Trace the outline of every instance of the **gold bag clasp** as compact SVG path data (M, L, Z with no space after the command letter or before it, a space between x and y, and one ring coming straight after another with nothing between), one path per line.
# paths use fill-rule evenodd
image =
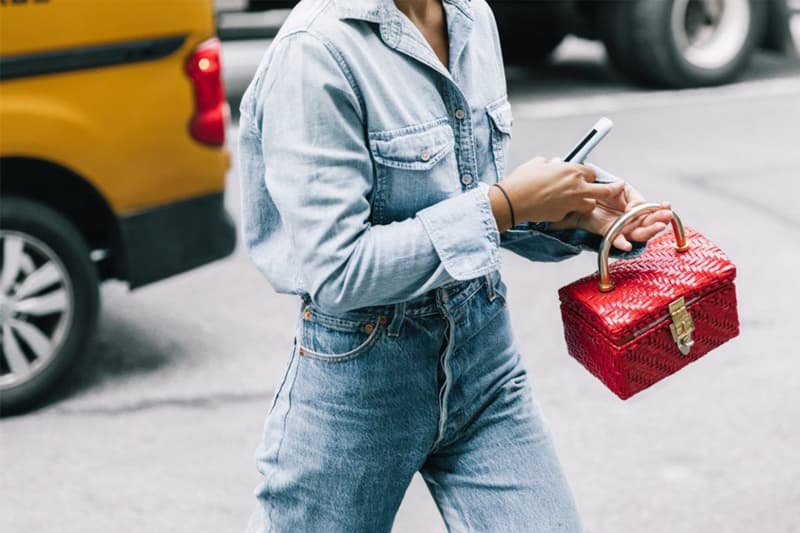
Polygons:
M686 308L685 299L682 297L677 300L669 304L669 310L672 321L670 325L670 329L672 336L680 351L684 355L688 355L694 343L692 335L695 329L693 319Z

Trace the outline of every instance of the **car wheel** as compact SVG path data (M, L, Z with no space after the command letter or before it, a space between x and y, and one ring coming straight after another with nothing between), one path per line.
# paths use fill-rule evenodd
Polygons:
M498 29L504 61L514 64L523 65L536 65L544 62L551 53L555 50L567 34L559 29L555 23L556 17L544 12L541 6L537 5L532 6L523 2L495 2L492 6Z
M609 2L607 6L603 31L604 39L611 61L621 72L634 80L656 85L677 88L716 85L729 82L741 73L749 61L766 25L766 2L762 0L633 0L625 2Z
M85 355L96 322L99 306L97 273L89 255L89 250L80 233L70 221L49 207L23 198L4 197L0 214L0 339L2 349L0 356L0 415L14 414L29 409L43 400L57 387Z

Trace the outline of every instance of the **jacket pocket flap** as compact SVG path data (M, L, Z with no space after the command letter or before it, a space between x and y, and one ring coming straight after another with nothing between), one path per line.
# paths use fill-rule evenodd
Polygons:
M492 121L497 129L502 132L511 135L512 130L513 118L511 110L511 106L506 96L505 96L493 102L486 106L486 110Z
M414 130L408 133L384 132L370 133L370 146L375 160L382 165L397 168L420 170L429 169L450 152L454 146L454 139L452 130L449 124L439 124L420 131Z

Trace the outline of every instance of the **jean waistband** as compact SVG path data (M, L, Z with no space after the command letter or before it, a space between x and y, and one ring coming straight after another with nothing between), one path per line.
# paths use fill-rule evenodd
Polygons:
M500 280L500 273L498 269L488 274L468 280L451 282L410 300L391 304L371 306L355 309L336 315L344 319L371 320L378 316L384 316L390 320L398 315L413 316L421 316L439 313L439 305L443 304L451 308L457 307L468 299L483 287L487 287L491 299L493 299L496 288ZM311 303L309 296L304 294L302 298L302 308Z

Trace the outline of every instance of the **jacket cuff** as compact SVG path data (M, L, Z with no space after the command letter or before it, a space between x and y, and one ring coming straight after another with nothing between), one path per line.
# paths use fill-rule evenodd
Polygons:
M541 223L534 223L526 222L508 230L501 235L501 243L502 247L535 261L554 262L561 261L579 254L584 250L598 252L602 236L583 230L549 230L549 224L545 222ZM628 259L640 255L646 247L646 243L633 242L633 249L627 253L612 247L610 257Z
M488 185L480 183L478 187L440 202L418 212L417 216L423 225L446 271L454 280L467 280L492 272L499 268L499 253L500 237L487 195Z
M537 226L541 228L541 225L524 223L517 225L501 234L501 243L502 247L533 261L552 262L561 261L577 255L582 251L580 247L570 242L562 240L551 234L533 228Z
M603 236L580 229L573 230L566 230L550 231L549 234L558 239L584 250L598 252ZM632 251L624 251L612 246L609 255L613 258L630 259L641 255L645 250L647 243L641 242L631 241L632 247Z

